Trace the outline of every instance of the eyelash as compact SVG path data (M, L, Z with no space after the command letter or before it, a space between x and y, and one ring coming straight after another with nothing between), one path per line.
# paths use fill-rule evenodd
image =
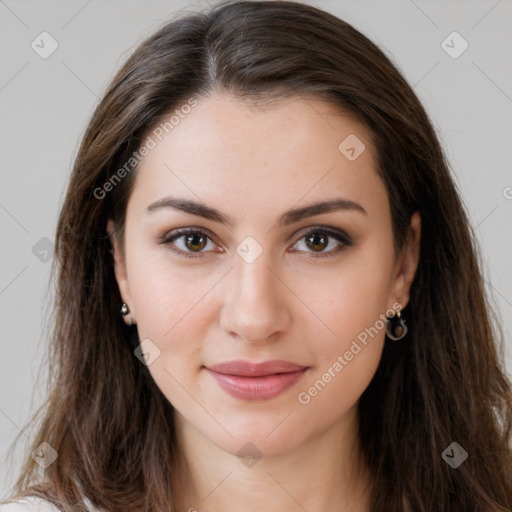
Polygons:
M296 243L309 235L316 233L321 233L333 238L342 244L338 248L322 253L311 253L313 258L320 258L331 257L337 254L346 247L350 247L354 244L349 237L344 233L331 230L331 229L320 226L315 226L300 236ZM199 229L185 228L181 228L173 231L164 236L158 243L162 245L168 245L170 250L182 257L193 258L202 257L202 253L187 252L177 248L172 245L172 242L184 236L192 234L201 235L205 235L209 240L213 241L212 239L206 231Z

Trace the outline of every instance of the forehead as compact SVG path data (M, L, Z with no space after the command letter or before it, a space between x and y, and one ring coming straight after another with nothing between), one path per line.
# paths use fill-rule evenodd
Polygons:
M168 193L202 200L225 211L227 199L235 207L237 201L253 214L265 205L266 200L288 207L301 202L306 203L341 195L355 201L368 203L369 209L385 207L386 194L375 167L375 156L369 131L363 123L325 100L303 95L284 98L262 106L253 106L227 95L222 94L199 99L196 106L179 112L166 130L152 131L147 134L155 140L155 146L142 160L138 171L133 194L134 198L148 204ZM163 121L171 119L172 111Z

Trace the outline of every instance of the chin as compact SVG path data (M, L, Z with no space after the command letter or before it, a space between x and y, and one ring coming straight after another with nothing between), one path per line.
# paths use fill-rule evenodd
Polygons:
M244 418L242 414L235 420L220 422L233 437L226 434L221 436L217 435L210 437L207 432L203 433L222 449L239 457L251 456L268 457L283 455L298 448L308 440L305 438L306 432L290 421L293 413L286 418L287 414L280 413L278 420L274 415L266 416L262 410L259 420L252 415Z
M266 436L256 432L252 433L247 431L242 434L236 435L228 440L224 438L218 446L225 451L239 458L242 464L248 467L252 467L257 461L263 457L281 456L297 449L302 444L301 440L290 440L289 436L277 436L271 439L272 435L267 438Z

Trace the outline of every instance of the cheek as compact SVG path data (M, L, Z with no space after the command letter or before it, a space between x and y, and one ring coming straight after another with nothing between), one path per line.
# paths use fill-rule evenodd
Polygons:
M190 278L171 263L164 251L145 251L135 249L128 269L130 282L130 290L136 313L137 328L141 342L146 339L151 340L160 352L159 358L150 366L150 370L166 367L172 372L178 360L182 362L186 358L192 363L198 350L197 341L203 339L199 334L202 328L201 323L201 299L213 285L211 278L203 280L191 279L193 274L189 272Z
M378 281L375 275L370 279L357 279L362 276L354 273L351 278L340 284L332 294L336 301L332 301L328 309L324 309L325 322L335 334L330 333L315 337L315 365L309 378L305 380L296 397L305 416L312 421L311 428L314 428L314 416L321 415L327 424L335 420L354 406L373 378L380 361L385 338L385 318L388 286L384 273Z
M201 341L204 337L206 317L202 316L201 299L212 285L205 282L192 282L171 270L169 265L154 262L144 266L133 280L133 299L137 314L137 327L140 340L143 344L150 340L149 346L158 354L147 367L155 383L170 403L179 410L188 411L193 405L186 389L191 389L190 384L196 381L201 361Z
M358 254L354 254L340 265L336 272L331 273L321 280L317 280L317 291L313 296L311 293L307 296L324 325L318 347L319 352L331 359L334 354L342 353L349 349L352 341L358 339L363 342L367 334L369 338L375 337L377 332L384 332L385 325L383 319L388 308L392 262L392 258L386 258L383 252L380 257L378 251L361 250ZM329 361L323 359L324 365ZM373 336L369 335L370 330Z
M297 404L295 409L300 420L300 428L307 432L318 433L322 431L327 427L336 423L343 417L349 417L350 411L355 412L357 407L358 400L371 382L380 361L384 340L383 334L379 333L369 342L365 345L356 340L345 345L342 349L334 353L325 366L317 370L309 379L304 381L295 398Z
M172 257L165 247L160 247L141 232L132 242L130 257L127 262L130 291L135 308L139 334L160 339L168 339L178 323L189 321L190 314L195 315L194 306L205 292L206 283L193 272L184 272Z
M347 306L332 323L336 336L329 335L317 338L316 355L316 364L310 377L304 383L300 390L304 396L297 395L298 402L302 405L315 404L313 408L319 407L319 411L331 411L334 416L347 410L356 402L369 384L379 364L385 339L385 313L376 307L371 311L366 308L359 308L353 303Z
M353 406L369 384L379 364L385 339L386 313L389 298L392 257L386 252L365 250L355 257L345 266L341 266L336 279L324 283L323 293L311 299L322 306L319 310L323 324L330 328L321 327L322 334L315 337L316 364L313 373L301 388L302 395L297 396L298 402L311 412L318 407L318 413L335 415Z

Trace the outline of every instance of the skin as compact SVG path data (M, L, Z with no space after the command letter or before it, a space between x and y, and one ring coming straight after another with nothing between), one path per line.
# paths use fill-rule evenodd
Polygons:
M179 452L186 470L176 491L180 510L259 511L264 502L266 511L368 511L368 470L359 456L357 402L378 368L386 333L382 328L307 405L299 402L298 393L306 391L347 351L360 332L371 326L398 301L405 308L418 262L421 221L418 212L411 217L410 238L400 254L394 254L388 195L375 169L375 153L365 126L330 104L314 97L298 96L279 100L267 109L251 107L221 92L203 99L142 161L127 208L124 255L113 237L116 277L122 297L137 325L140 340L148 339L161 351L148 368L160 390L174 407ZM273 399L249 403L226 394L202 366L235 359L262 361L280 358L310 367L300 381ZM282 228L276 222L288 209L340 196L363 205L367 215L351 210L322 213ZM199 201L216 208L235 219L234 227L169 208L145 212L146 206L168 195ZM183 227L203 228L210 237L202 246L181 237L173 245L198 257L179 256L157 241L171 231ZM307 246L306 230L317 226L345 231L354 243L334 253L341 243L332 238ZM367 147L357 159L351 162L337 147L349 134L355 134ZM254 262L248 264L235 250L246 237L251 235L264 250ZM249 441L262 457L249 468L236 453ZM320 252L333 254L324 258L314 258Z

